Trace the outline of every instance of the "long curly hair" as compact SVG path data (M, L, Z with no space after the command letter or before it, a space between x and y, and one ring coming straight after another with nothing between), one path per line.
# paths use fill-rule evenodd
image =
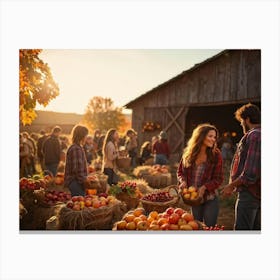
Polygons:
M183 158L183 163L185 167L187 167L195 163L195 162L200 151L205 138L207 135L209 131L214 130L216 133L216 138L218 138L218 131L216 127L215 126L208 123L205 123L198 125L193 131L192 135L188 142L186 147L184 150L182 158ZM217 140L213 146L214 147L207 147L206 152L207 157L207 161L211 162L215 162L214 161L215 156L214 155L217 148Z

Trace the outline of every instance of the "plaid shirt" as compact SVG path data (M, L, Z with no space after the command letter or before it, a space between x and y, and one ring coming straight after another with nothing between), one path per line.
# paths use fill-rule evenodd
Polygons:
M241 179L242 186L237 188L237 191L240 191L246 188L254 195L260 199L261 174L261 128L253 128L246 133L242 138L239 143L232 162L231 173L231 182L237 179Z
M200 182L201 186L204 185L209 193L214 193L217 188L222 184L223 180L223 173L222 158L221 154L219 150L218 149L215 153L215 158L214 163L206 162L205 170ZM177 172L177 177L180 184L184 181L185 181L188 187L192 185L192 181L194 169L194 165L188 166L190 167L185 167L183 164L183 159L181 159Z
M152 152L155 154L163 154L167 156L168 159L170 155L169 143L168 145L168 143L164 141L162 142L158 140L158 141L155 142L152 147Z
M68 187L73 180L77 180L80 184L83 184L86 179L87 175L87 163L85 154L84 150L80 145L74 144L72 145L71 145L67 151L66 157L65 172L64 176L65 178L65 186L67 186Z

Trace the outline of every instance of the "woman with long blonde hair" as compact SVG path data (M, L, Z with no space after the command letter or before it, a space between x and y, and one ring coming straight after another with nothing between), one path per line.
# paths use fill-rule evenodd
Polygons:
M202 203L198 206L192 206L192 213L195 219L203 222L208 226L214 226L217 222L219 207L217 192L218 187L223 183L223 172L221 152L217 148L218 131L216 127L210 124L206 123L199 125L195 128L189 141L184 151L177 171L177 176L179 184L179 189L184 189L182 188L193 186L197 188L199 196L203 198Z
M117 166L116 165L116 160L118 157L118 147L119 135L116 129L110 129L106 134L103 145L103 156L102 169L103 173L107 175L108 177L108 184L110 185L119 183L118 182L118 177L116 173Z

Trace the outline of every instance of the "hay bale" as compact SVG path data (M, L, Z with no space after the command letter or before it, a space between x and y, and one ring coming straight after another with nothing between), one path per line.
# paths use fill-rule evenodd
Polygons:
M21 220L20 223L20 230L46 230L46 222L50 217L58 215L58 213L63 206L66 204L62 203L58 203L50 207L42 207L41 205L35 204Z
M62 230L107 230L112 229L114 223L119 217L123 212L124 206L121 202L117 200L114 204L98 208L97 209L85 208L83 210L77 211L71 209L66 207L66 206L61 208L58 215L59 223L59 229Z

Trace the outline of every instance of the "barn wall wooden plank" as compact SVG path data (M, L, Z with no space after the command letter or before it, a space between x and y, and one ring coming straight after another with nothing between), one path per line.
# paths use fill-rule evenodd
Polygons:
M256 102L260 101L261 82L260 84L261 75L260 50L230 50L225 52L213 60L199 66L191 71L187 71L181 76L155 89L140 99L131 106L133 110L132 125L138 132L142 131L143 122L148 120L161 122L162 127L166 127L172 118L164 111L166 107L175 118L177 112L184 106L188 107L215 106L245 103L249 101ZM173 123L169 126L167 131L173 146L177 153L183 150L186 143L178 141L178 137L182 137L187 138L187 134L191 131L191 123L189 119L186 125L186 114L182 113L176 120L177 124ZM139 133L139 140L143 141L148 140L150 141L152 136L157 135L160 131ZM184 136L180 128L185 132ZM178 148L175 146L178 142Z
M248 53L246 70L247 70L248 83L247 84L247 95L249 99L261 96L261 59L260 55L261 55L260 51L256 50L249 53Z

